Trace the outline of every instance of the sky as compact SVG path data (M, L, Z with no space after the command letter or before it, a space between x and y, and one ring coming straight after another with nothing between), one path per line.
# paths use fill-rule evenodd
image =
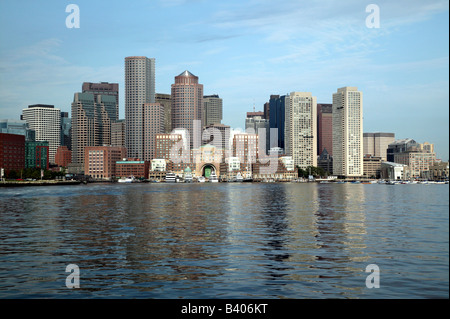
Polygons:
M124 119L124 58L128 56L145 56L156 59L156 93L169 93L175 76L186 70L198 76L205 95L218 94L223 100L223 123L236 128L244 128L246 111L261 110L272 94L284 95L296 91L313 93L319 103L332 103L332 95L339 87L354 86L363 92L363 132L393 132L397 139L412 138L420 143L427 142L434 143L437 157L447 162L449 155L449 0L371 0L311 1L235 0L220 1L210 0L84 1L80 0L12 1L0 0L0 119L19 119L22 109L32 104L51 104L69 113L74 94L81 91L82 82L104 82L119 83L119 116ZM79 7L79 28L67 28L65 19L72 13L65 10L70 3ZM366 12L366 7L374 3L379 9L379 28L369 28L366 20L372 21L373 11Z

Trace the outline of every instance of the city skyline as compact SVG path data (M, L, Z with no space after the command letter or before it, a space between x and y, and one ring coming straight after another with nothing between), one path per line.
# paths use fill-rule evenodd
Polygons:
M54 1L44 2L0 3L2 41L0 48L0 118L18 119L22 109L33 104L50 104L64 111L69 111L73 96L83 82L107 82L119 84L119 118L125 118L125 93L123 59L128 56L143 55L156 60L156 93L169 93L174 76L187 69L200 78L204 88L204 95L218 94L223 100L223 123L235 128L244 128L245 114L255 106L260 112L272 94L284 95L294 91L312 92L318 103L331 103L333 93L340 87L355 86L364 93L364 132L394 132L397 139L409 138L434 144L438 158L448 161L448 1L401 1L394 3L379 0L376 4L380 7L380 28L367 28L367 4L356 1L300 4L296 2L253 1L218 3L209 3L199 0L193 1L173 0L148 3L137 1L132 4L76 2L80 9L80 29L68 29L65 24L67 4ZM141 19L152 12L157 12L152 21ZM99 9L109 19L98 18Z

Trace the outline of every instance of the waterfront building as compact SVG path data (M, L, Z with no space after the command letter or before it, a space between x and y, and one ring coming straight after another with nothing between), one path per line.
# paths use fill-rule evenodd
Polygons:
M1 120L0 121L0 133L15 134L20 135L24 135L26 141L34 141L35 139L35 131L29 128L29 127L28 123L24 120L19 120L3 119Z
M35 141L48 141L49 145L49 162L54 163L55 156L57 148L60 146L61 138L60 128L61 122L61 113L60 109L54 107L54 105L37 104L35 105L29 105L28 108L22 110L22 117L28 124L30 129L35 130Z
M365 155L363 158L363 177L368 178L380 178L381 174L381 168L382 158L378 156Z
M171 85L172 107L172 129L185 129L189 132L190 148L201 146L201 130L203 102L203 85L199 83L198 77L186 70L177 76L175 78L175 83Z
M49 142L45 141L25 141L25 168L34 168L49 169Z
M429 180L433 180L437 181L448 180L449 176L449 162L435 162L434 164L430 166L428 171L423 172L424 179L425 178Z
M72 105L72 163L76 163L83 164L85 147L90 146L94 146L111 145L111 125L117 120L116 115L116 101L114 96L110 95L97 95L95 98L94 93L75 93Z
M98 83L84 82L82 85L82 93L93 93L96 100L98 95L103 95L103 96L107 95L112 96L114 97L116 102L115 107L116 107L115 111L116 113L114 117L118 120L119 114L119 85L118 83L114 83L102 82Z
M304 169L311 166L317 166L317 103L316 98L310 92L292 92L289 97L289 103L286 103L285 138L285 151L286 155L292 156L294 160L295 166Z
M223 102L219 95L215 94L216 95L209 95L203 96L203 106L202 123L202 127L204 127L213 124L221 124L222 119L223 115Z
M269 180L276 181L290 181L298 179L298 171L294 165L294 160L292 156L283 156L276 159L278 160L277 167L275 171L268 169L266 164L261 164L258 160L258 162L254 164L252 169L253 179L259 181L265 181Z
M407 165L391 162L382 162L381 165L380 176L382 179L391 180L405 180L409 179L409 174Z
M289 96L270 95L269 106L270 110L269 119L269 123L270 129L274 128L277 129L277 136L272 136L272 132L270 132L270 148L275 147L279 147L285 150L285 113L286 103L289 103Z
M155 103L155 59L142 56L131 56L125 58L125 105L126 139L126 146L129 157L144 158L144 103Z
M355 87L344 87L339 89L333 95L332 115L333 129L333 174L338 176L353 177L359 177L363 175L363 98L362 93Z
M363 151L364 155L371 155L377 157L381 157L382 161L387 161L387 150L390 144L392 144L395 140L395 133L383 133L377 132L379 133L363 133Z
M60 133L61 134L60 141L60 145L62 146L66 146L70 151L71 149L71 118L69 118L69 113L67 112L61 112L61 123L60 121L61 126Z
M84 154L85 159L84 162L84 171L85 175L89 176L95 179L106 180L112 179L116 177L116 162L120 161L126 157L126 149L122 147L104 146L86 146Z
M414 140L410 138L404 138L406 139L402 139L396 140L388 145L387 152L386 150L387 155L386 155L388 163L389 162L394 162L394 160L395 154L404 152L411 148L412 147L417 146L417 142Z
M126 135L125 128L125 119L120 119L122 120L118 120L111 123L111 146L125 147L125 133Z
M203 145L199 148L193 150L193 162L191 167L195 169L193 173L195 177L196 176L203 176L207 178L214 172L219 178L221 175L221 164L223 161L223 148L218 148L213 145L207 144L208 145Z
M144 125L143 129L144 133L144 154L143 161L149 161L155 157L156 153L156 149L155 138L157 134L160 134L165 132L164 124L166 119L164 117L165 113L164 106L159 103L144 103Z
M264 145L265 149L263 154L266 154L270 148L270 121L264 118L264 112L247 112L247 117L245 121L245 128L246 132L258 134L259 138L262 139L264 138L266 142Z
M136 178L141 178L148 179L149 173L150 162L142 160L135 158L124 159L116 162L116 173L115 175L117 178L134 176Z
M25 134L18 134L0 133L0 169L4 169L4 176L6 177L10 171L18 171L25 168Z
M59 147L58 148L55 157L55 164L61 167L63 167L67 168L70 163L71 163L72 159L72 153L68 148L67 146L61 146Z
M328 154L332 157L332 144L333 140L332 135L333 130L332 129L332 104L317 104L317 155L321 155L325 148Z
M175 171L184 171L188 166L192 166L191 160L192 154L186 137L186 133L182 130L174 131L179 133L165 134L156 134L155 140L156 150L155 157L153 158L159 159L163 159L170 163L170 168Z
M156 93L155 96L155 103L160 103L164 108L164 132L162 133L171 133L172 129L172 118L171 114L172 110L172 102L171 95L169 94Z
M407 150L403 152L395 154L393 162L403 164L408 166L412 178L418 178L423 177L424 172L429 171L430 166L432 166L436 161L436 155L434 152L430 152L429 149L430 144L423 145L419 144L411 147Z
M150 166L148 179L152 180L161 181L165 180L166 174L167 172L171 170L172 166L171 168L170 162L164 159L152 159L151 162L151 166Z

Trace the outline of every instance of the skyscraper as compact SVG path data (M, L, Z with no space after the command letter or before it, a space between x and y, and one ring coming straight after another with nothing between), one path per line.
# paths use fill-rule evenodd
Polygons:
M271 129L276 128L277 130L277 136L270 135L270 148L278 147L284 150L285 146L284 132L285 124L285 113L286 99L289 99L289 96L270 95L269 106L270 111L269 114L269 121Z
M94 98L94 93L75 93L72 105L72 163L82 164L84 159L84 149L88 146L96 146L111 145L111 123L117 122L116 111L116 100L114 96L108 95L98 95Z
M382 161L387 161L387 150L390 144L395 141L395 133L363 133L363 145L364 155L371 155L377 157L381 157Z
M332 115L333 135L333 174L339 176L354 177L363 176L363 98L362 93L355 87L344 87L339 89L333 95Z
M120 117L119 116L119 85L118 83L114 83L102 82L98 83L84 82L82 85L82 93L89 93L87 92L94 93L94 94L95 99L98 95L111 95L115 97L116 103L116 118Z
M169 94L156 93L155 96L155 102L160 104L163 105L164 109L164 125L165 133L171 133L172 129L172 118L171 120L172 104L171 95Z
M144 103L155 103L155 59L142 56L125 57L125 110L126 132L126 145L128 157L132 157L143 158L144 152Z
M22 110L22 117L28 124L30 129L34 130L36 135L35 136L36 141L49 141L49 162L54 163L56 151L60 144L61 134L60 136L61 111L52 105L37 104L35 105L31 105L27 108Z
M146 161L150 161L155 158L156 154L156 144L155 139L157 134L165 133L165 127L164 129L165 119L165 113L164 106L159 103L145 103L144 106L144 154L142 160Z
M317 136L318 144L317 155L321 155L326 148L328 155L332 156L332 112L332 104L317 104Z
M202 128L211 124L221 124L223 113L223 102L221 98L217 95L209 95L203 97L203 103Z
M260 149L266 154L270 148L270 131L269 120L264 118L264 112L247 112L247 116L245 122L245 128L246 132L258 134L261 144L265 142L265 144L260 145L265 147L265 150ZM265 130L259 130L263 128ZM261 140L263 138L266 140ZM265 136L261 135L265 134Z
M308 92L292 92L289 97L289 103L286 103L285 140L285 153L293 158L295 167L299 167L305 169L310 166L317 166L317 131L316 127L317 123L317 99Z
M172 129L183 128L189 131L190 147L199 147L201 144L201 127L194 129L196 125L201 125L203 104L203 85L198 83L198 77L186 70L177 76L175 78L175 83L171 85L172 107ZM196 133L194 137L194 132Z

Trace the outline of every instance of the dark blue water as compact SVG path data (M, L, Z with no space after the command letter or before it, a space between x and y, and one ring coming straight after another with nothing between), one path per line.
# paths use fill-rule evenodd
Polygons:
M449 185L396 185L281 183L259 183L177 184L151 183L147 184L96 184L55 187L0 188L0 298L309 298L449 298ZM80 268L80 288L66 288L66 267L74 263ZM380 287L370 289L366 287L366 267L375 263L380 269Z

